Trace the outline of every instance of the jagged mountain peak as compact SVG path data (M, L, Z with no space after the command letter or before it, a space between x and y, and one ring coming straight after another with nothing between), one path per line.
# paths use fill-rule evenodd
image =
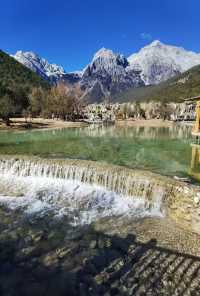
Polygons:
M18 50L15 55L16 56L23 56L21 55L28 57L36 58L40 58L38 54L32 51L26 51Z
M132 54L128 59L131 69L140 69L141 71L142 78L146 85L153 84L157 84L185 71L186 71L196 65L200 64L200 54L194 52L188 51L181 47L167 45L163 43L158 40L156 40L143 48L137 53Z
M83 88L87 89L90 95L90 97L93 96L93 100L99 101L104 97L108 97L116 93L131 87L135 87L143 85L139 72L134 70L129 71L129 63L126 57L120 54L116 53L109 49L101 48L94 56L90 64L84 69L82 78L80 82Z
M51 64L46 60L42 58L37 54L31 51L18 51L14 56L14 58L47 80L54 82L61 80L67 83L80 83L81 87L97 97L93 97L93 101L98 100L129 88L138 87L144 85L154 85L166 80L191 68L196 65L200 64L200 54L190 51L188 51L181 47L173 46L162 43L160 40L155 40L144 47L137 53L132 54L131 56L127 58L123 55L115 52L110 49L104 47L98 50L94 55L90 63L81 71L66 73L62 67L55 64Z
M157 52L156 51L164 52L168 50L169 51L176 53L178 56L178 54L182 54L184 53L188 55L189 54L195 55L199 55L199 54L192 51L189 51L184 48L180 46L178 46L166 44L158 40L154 40L153 42L149 44L142 48L141 49L138 53L143 51L150 50Z
M101 68L102 69L109 72L113 70L111 69L115 69L114 72L118 73L121 67L124 68L126 68L129 64L129 63L127 59L124 55L117 53L116 53L109 49L107 49L103 47L95 53L93 58L91 62L84 70L84 72L88 70L88 68L93 68L93 70L97 69L97 70Z
M107 49L104 47L103 47L97 51L94 55L93 60L94 60L100 57L107 58L117 55L112 51L113 50Z
M92 61L94 61L99 58L106 59L115 59L121 57L121 58L125 58L125 56L123 54L114 52L113 50L102 47L102 48L97 51L94 55Z
M45 59L40 57L37 53L30 51L26 51L18 50L15 55L13 55L14 58L21 63L47 80L57 80L61 77L66 73L63 67L59 66L55 64L51 64Z
M159 40L154 40L153 42L148 45L149 46L153 47L157 46L160 47L158 46L163 46L164 44Z

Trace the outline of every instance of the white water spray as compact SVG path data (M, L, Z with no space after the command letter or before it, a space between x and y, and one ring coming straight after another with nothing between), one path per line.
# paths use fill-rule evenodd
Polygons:
M65 216L74 224L87 224L104 217L117 216L132 216L136 217L156 215L161 216L162 190L157 194L151 190L151 186L148 180L140 180L137 184L131 176L122 171L121 173L114 169L110 170L103 167L80 166L78 160L76 164L64 162L64 164L55 161L23 160L10 159L4 161L0 160L0 203L12 209L22 209L26 215L36 215L42 216L50 213L57 218ZM147 193L151 198L146 198ZM137 197L137 192L140 193Z

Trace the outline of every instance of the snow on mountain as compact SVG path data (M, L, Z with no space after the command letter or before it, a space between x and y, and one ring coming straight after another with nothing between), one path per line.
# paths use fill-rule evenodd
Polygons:
M130 65L130 70L136 69L141 71L141 77L145 84L146 85L153 84L157 84L185 71L191 68L196 65L200 64L200 54L195 53L190 51L187 51L183 48L174 46L166 45L157 40L141 49L139 52L132 55L128 58Z
M68 74L72 74L78 76L76 77L82 78L83 74L83 71L78 70L80 71L76 70L78 71L68 72Z
M45 79L53 81L55 81L61 78L65 73L64 69L62 67L55 64L51 64L46 60L33 52L29 52L17 51L17 52L13 57L18 61L27 67L41 76Z
M26 52L18 51L13 57L21 63L37 73L44 78L52 82L61 81L68 83L80 83L81 87L85 90L89 98L93 101L99 101L103 98L112 96L127 89L147 85L152 85L157 84L185 71L200 63L200 54L185 50L184 48L174 46L166 45L157 40L141 49L138 53L133 54L128 58L121 54L114 53L113 51L105 48L100 49L94 56L90 64L85 67L82 71L68 72L70 73L65 72L63 68L55 64L51 64L46 60L40 57L36 54L32 52Z
M83 88L85 88L91 94L95 95L97 101L104 97L108 97L116 93L131 87L137 87L144 84L140 76L140 71L134 69L130 71L129 67L129 63L127 59L123 55L114 53L113 51L108 49L102 48L95 54L90 64L84 69L82 77L80 82Z

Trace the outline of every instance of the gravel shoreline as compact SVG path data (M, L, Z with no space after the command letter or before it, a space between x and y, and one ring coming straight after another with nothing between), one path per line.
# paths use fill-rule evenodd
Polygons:
M46 130L53 129L65 128L80 127L85 127L89 125L88 123L84 122L71 122L59 120L55 120L39 118L34 118L30 121L26 122L24 118L13 118L11 121L11 125L12 126L8 127L0 121L0 131L21 130L28 130L26 129L35 130L33 129L39 130L48 129ZM146 120L139 119L137 120L117 120L115 123L116 126L121 127L127 126L128 127L171 127L177 124L189 125L191 126L194 124L190 122L176 122L165 120L158 119L154 119Z
M27 123L24 118L13 118L11 121L11 125L12 126L8 127L6 125L1 122L0 123L0 131L6 131L17 130L15 131L22 130L46 130L64 128L80 127L84 127L88 126L88 124L84 122L71 122L59 120L55 120L38 118L34 118L29 121L28 119Z

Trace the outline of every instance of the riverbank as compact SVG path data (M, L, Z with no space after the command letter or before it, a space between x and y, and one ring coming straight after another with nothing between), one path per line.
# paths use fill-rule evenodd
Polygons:
M12 118L10 126L6 126L1 120L0 123L0 131L17 130L22 130L33 129L38 130L47 129L72 128L74 128L85 127L89 125L88 123L81 121L77 122L73 122L60 120L56 120L39 118L34 118L30 120L32 121L27 121L23 118ZM193 122L176 122L167 120L157 119L152 119L146 120L142 119L138 119L136 120L119 120L115 121L115 125L119 127L159 127L171 127L179 124L184 125L193 125Z
M73 122L58 120L47 119L39 118L34 118L30 120L27 121L23 118L12 118L11 121L10 126L6 126L3 122L0 121L0 131L17 130L38 129L36 130L49 129L70 128L75 127L73 128L88 126L88 124L84 122Z
M170 127L175 125L176 123L172 121L159 119L151 119L147 120L143 119L139 119L135 120L120 120L116 121L116 125L119 126L137 127Z

